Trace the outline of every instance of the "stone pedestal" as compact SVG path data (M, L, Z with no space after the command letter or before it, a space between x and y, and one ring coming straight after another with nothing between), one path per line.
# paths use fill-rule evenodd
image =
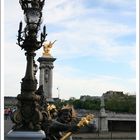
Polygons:
M100 116L100 132L108 132L108 125L107 114L104 112L99 112L101 113Z
M44 95L48 98L52 98L52 86L53 70L53 63L56 59L57 58L49 57L39 57L38 61L40 64L40 72L39 85L43 85L43 87Z
M40 130L41 131L14 131L13 130L9 131L9 133L7 135L6 140L41 140L46 137L44 131Z
M108 124L107 115L105 111L105 105L104 100L104 96L102 95L101 99L101 103L100 108L101 106L100 113L100 132L107 132L108 130Z

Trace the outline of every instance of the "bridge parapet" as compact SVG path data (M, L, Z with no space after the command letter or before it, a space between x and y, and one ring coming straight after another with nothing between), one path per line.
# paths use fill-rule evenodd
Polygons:
M136 121L136 115L134 114L125 114L121 113L123 114L119 113L108 113L108 115L107 119L110 120L121 120L126 121L124 120L129 121Z

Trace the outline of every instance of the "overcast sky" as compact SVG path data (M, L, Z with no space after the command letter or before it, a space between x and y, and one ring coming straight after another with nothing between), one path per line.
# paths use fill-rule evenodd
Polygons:
M136 90L136 43L136 0L46 0L43 10L43 22L41 26L46 25L48 35L46 40L51 41L57 40L57 41L52 49L52 56L58 59L54 62L53 77L53 97L58 97L58 92L57 88L59 88L60 98L67 99L71 97L80 98L81 95L99 96L109 90L122 91L125 93L135 94ZM25 52L17 45L16 46L19 22L24 20L23 12L17 0L4 0L4 72L4 96L17 96L20 92L20 83L25 74L26 64ZM42 56L43 49L36 51L37 54L35 60ZM38 70L37 78L39 78L39 72Z

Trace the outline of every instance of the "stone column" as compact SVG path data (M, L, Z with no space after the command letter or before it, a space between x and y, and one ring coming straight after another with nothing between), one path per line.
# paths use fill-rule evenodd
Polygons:
M43 85L43 87L44 95L48 98L52 98L52 86L53 78L52 80L53 76L53 67L54 69L53 63L56 59L57 58L49 57L39 57L38 62L40 63L40 67L38 68L40 68L40 72L39 85Z
M108 130L108 124L107 115L105 111L104 97L103 94L101 98L101 103L100 116L100 132L107 132Z

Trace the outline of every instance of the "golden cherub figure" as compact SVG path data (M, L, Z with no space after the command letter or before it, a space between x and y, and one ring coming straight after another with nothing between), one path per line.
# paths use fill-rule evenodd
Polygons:
M56 41L56 40L53 42L50 41L49 43L45 42L43 45L43 47L44 53L43 51L43 56L51 56L50 52L52 47L53 47L53 45Z

